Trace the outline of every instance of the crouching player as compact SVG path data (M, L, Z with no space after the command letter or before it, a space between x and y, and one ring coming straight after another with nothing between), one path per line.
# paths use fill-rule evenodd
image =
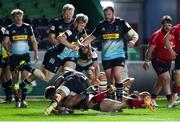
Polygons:
M91 89L94 87L89 87L84 91L80 93L80 91L75 86L71 88L72 90L73 91L67 90L67 89L69 83L68 82L66 77L65 79L61 81L61 85L56 89L55 87L48 87L45 92L45 98L48 98L52 100L52 102L49 106L45 111L44 113L45 115L49 115L52 111L58 111L57 109L61 108L62 107L72 108L87 109L92 109L105 112L110 112L119 111L123 108L127 108L128 107L132 108L133 106L137 108L138 108L145 104L145 105L153 111L155 111L155 108L154 108L150 97L147 95L150 95L146 93L142 95L141 96L136 94L135 96L134 93L132 98L132 96L126 97L127 98L123 101L122 102L113 100L106 98L107 94L110 93L110 94L115 92L116 90L116 88L112 86L109 89L102 92L97 92L93 97L89 97L92 96L88 93L92 93L93 90ZM65 84L63 83L66 83L66 86L64 86ZM59 105L60 105L60 107L56 107ZM77 80L75 79L74 79L72 80ZM69 94L64 94L67 93ZM73 96L72 94L73 92Z

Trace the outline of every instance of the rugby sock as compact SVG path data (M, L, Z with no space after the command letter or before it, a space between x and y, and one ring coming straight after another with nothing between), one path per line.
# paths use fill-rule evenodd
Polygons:
M151 99L155 100L157 97L158 96L152 93L151 95Z
M6 98L6 101L7 99L10 103L12 99L12 80L10 80L4 83L1 84L3 85Z
M30 83L27 79L24 79L19 85L20 89L23 89L27 84L31 84Z
M115 100L115 93L110 94L109 92L107 95L107 98ZM107 89L109 89L111 85L112 84L108 84Z
M109 91L103 91L105 92L101 92L96 95L91 99L94 104L95 104L102 101L107 95L107 92Z
M27 90L26 85L31 83L26 79L22 81L19 85L19 86L21 90L21 96L22 98L21 99L22 101L26 99L27 94Z
M15 102L18 102L19 100L19 96L17 92L13 92L15 100Z
M25 100L27 95L27 88L23 88L21 94L21 101Z
M180 92L180 86L173 85L173 93L177 93Z
M170 102L171 102L173 98L171 94L167 94L169 95L166 95L167 101Z
M121 100L120 101L122 100L123 91L124 87L123 89L123 84L121 83L115 83L115 87L117 88L116 93L117 100Z

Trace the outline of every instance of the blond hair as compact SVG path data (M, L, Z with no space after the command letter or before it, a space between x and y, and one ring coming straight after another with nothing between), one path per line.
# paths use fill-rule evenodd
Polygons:
M75 23L83 22L84 23L88 23L88 16L82 13L78 14L77 14L75 19Z
M71 4L65 4L62 9L62 14L63 14L68 10L73 10L74 12L75 9L73 5Z

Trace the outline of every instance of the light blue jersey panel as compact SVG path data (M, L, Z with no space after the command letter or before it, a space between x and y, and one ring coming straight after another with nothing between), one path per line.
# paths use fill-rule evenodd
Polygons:
M109 60L122 57L123 58L125 58L124 43L122 39L121 40L117 39L112 39L114 40L102 40L102 60Z
M29 53L29 48L28 41L27 40L23 41L22 40L20 41L16 41L11 44L11 54L21 55L24 54Z
M62 52L62 53L56 56L62 60L65 58L77 58L79 56L79 52L78 51L74 51L71 49L67 47L65 47Z

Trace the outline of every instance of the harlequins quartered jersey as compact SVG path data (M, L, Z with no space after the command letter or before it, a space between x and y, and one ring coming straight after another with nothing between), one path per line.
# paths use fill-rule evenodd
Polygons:
M8 26L5 32L5 36L8 36L9 37L11 42L11 46L10 48L11 54L21 55L22 54L29 53L29 44L28 46L29 37L33 35L33 30L31 26L29 24L23 23L22 26L18 27L14 24Z
M54 19L52 22L50 29L50 31L48 32L55 34L56 36L56 37L66 30L73 22L75 20L73 20L69 23L65 23L63 19L61 18L57 18L59 19Z
M67 40L73 45L77 45L77 40L81 38L82 36L82 35L86 34L86 33L85 29L83 32L79 33L74 26L75 25L72 25L63 33L67 36ZM59 53L58 58L60 58L62 60L65 58L77 58L79 54L79 52L77 51L71 51L73 50L61 44L58 44L59 45L55 47L60 48L56 50L58 50L60 49L63 51L61 52ZM62 49L63 48L63 50Z
M131 29L130 25L123 20L117 17L113 23L108 23L107 21L103 21L99 23L99 24L92 34L96 37L100 36L102 47L102 60L109 60L121 57L124 57L125 59L124 41L126 41L125 38L125 36L130 29Z

